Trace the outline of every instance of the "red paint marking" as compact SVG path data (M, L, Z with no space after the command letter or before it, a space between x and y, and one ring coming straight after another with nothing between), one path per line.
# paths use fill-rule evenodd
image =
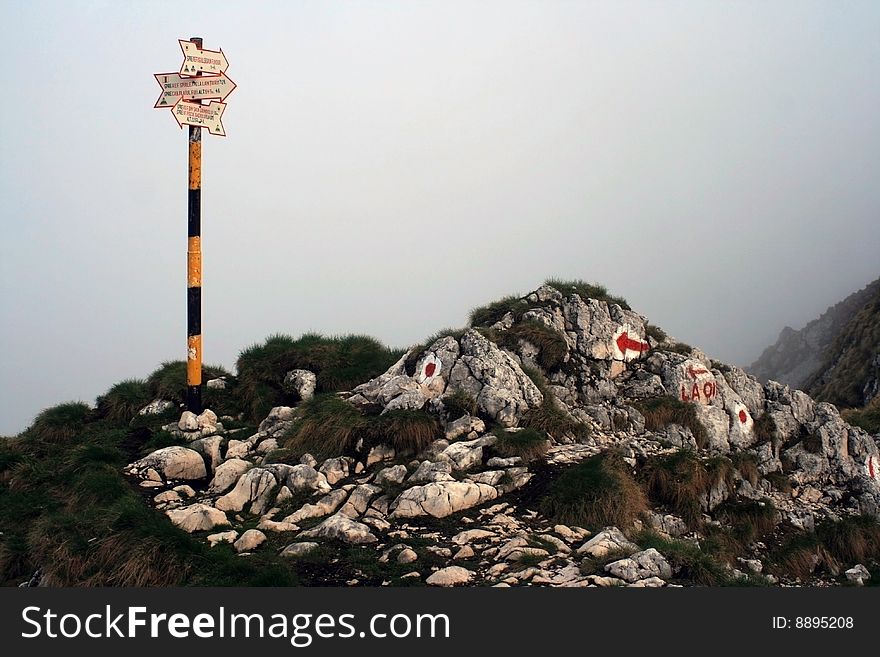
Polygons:
M741 423L745 424L747 421L748 417L745 410L740 410L738 414L739 419Z
M649 344L629 337L628 333L625 330L616 340L617 346L621 353L625 355L627 351L635 351L640 354L649 350L650 348Z
M436 365L433 361L426 364L424 372L426 377L432 377L436 369Z
M868 462L869 470L869 474L871 478L875 478L874 463L874 459L873 457L869 457Z
M697 368L696 370L691 366L687 367L687 372L692 378L696 379L698 375L705 374L709 374L710 372L703 368Z

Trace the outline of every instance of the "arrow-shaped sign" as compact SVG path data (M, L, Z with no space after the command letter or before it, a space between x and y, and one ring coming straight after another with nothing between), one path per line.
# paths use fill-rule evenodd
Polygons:
M207 127L210 134L222 136L226 136L221 120L226 104L222 102L212 101L205 106L198 103L181 100L173 108L172 113L182 129L186 125L201 127Z
M625 357L627 351L632 351L640 353L650 350L649 344L635 339L630 338L627 331L623 331L616 339L616 343L619 350Z
M217 99L223 101L236 87L235 83L223 73L217 76L185 77L177 73L162 73L153 75L162 89L162 93L154 106L156 108L171 108L180 100L200 100Z
M228 67L228 62L222 50L215 51L199 48L193 41L179 40L179 43L184 55L184 60L179 72L183 75L193 76L200 72L211 74L219 74L226 71Z

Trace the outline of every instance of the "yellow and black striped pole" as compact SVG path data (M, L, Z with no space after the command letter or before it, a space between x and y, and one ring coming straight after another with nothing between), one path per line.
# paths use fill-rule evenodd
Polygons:
M201 214L200 210L201 190L201 127L189 125L188 134L188 234L187 259L187 396L186 403L187 409L197 414L202 412L202 396L201 392L202 374L201 290L202 279L202 261L200 237ZM202 38L194 37L190 39L198 48L202 48Z

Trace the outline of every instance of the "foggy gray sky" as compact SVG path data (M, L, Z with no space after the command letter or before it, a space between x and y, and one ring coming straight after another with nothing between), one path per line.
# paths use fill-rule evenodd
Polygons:
M447 325L464 325L469 308L512 292L528 293L550 275L600 281L665 330L723 360L748 365L786 324L797 327L880 274L880 3L874 2L259 2L4 2L0 3L0 83L7 94L0 108L0 345L0 434L18 433L41 408L72 399L90 401L120 379L146 376L163 360L185 358L186 139L168 110L152 109L160 90L151 74L178 70L182 56L176 39L202 35L205 48L225 50L236 89L223 118L228 138L203 135L204 359L232 368L239 350L275 332L365 332L396 346L411 344Z

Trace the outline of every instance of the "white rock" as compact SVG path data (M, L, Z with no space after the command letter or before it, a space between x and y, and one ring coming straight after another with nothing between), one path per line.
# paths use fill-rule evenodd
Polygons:
M214 495L223 493L233 486L237 482L241 476L251 468L252 464L247 461L235 458L232 458L225 461L218 466L214 476L209 486L208 493Z
M314 491L329 492L331 488L324 474L320 473L311 466L304 464L298 464L291 469L286 482L289 488L293 491L307 490Z
M612 575L627 582L632 583L637 581L655 577L668 580L672 575L672 570L666 559L654 547L635 554L628 558L615 561L606 565L605 570Z
M223 532L208 535L206 538L211 548L221 543L233 543L238 537L238 532L234 530Z
M286 373L282 385L283 389L289 393L295 393L301 400L305 401L313 398L317 383L315 374L308 370L300 369L296 369Z
M232 491L218 498L215 502L215 507L223 511L241 511L248 503L253 502L252 513L259 514L267 507L270 496L278 483L272 473L262 468L253 468L244 474L238 481Z
M469 415L465 415L447 424L445 432L445 439L452 442L463 436L465 436L473 432L481 433L485 431L485 423L480 418L476 418Z
M427 578L426 583L433 586L448 587L468 583L475 573L460 566L448 566L433 573Z
M866 567L862 564L859 564L845 571L845 575L848 581L852 582L858 586L863 586L865 581L870 579L870 573Z
M367 509L371 500L383 491L380 487L369 484L361 484L353 489L350 496L345 504L340 510L339 513L351 518L355 518L363 514Z
M157 504L175 502L180 501L180 497L178 493L172 490L168 490L158 494L154 498L154 502Z
M444 450L441 456L450 459L455 470L465 471L480 464L483 457L483 450L482 446L472 447L469 442L458 442L452 444Z
M226 454L226 459L239 458L244 458L251 452L251 446L249 442L235 439L231 439L228 443Z
M189 443L188 447L208 458L211 465L211 472L215 472L217 468L222 461L220 450L223 440L222 436L212 436L198 439Z
M451 482L436 482L420 486L415 486L401 493L392 504L391 518L404 518L428 515L438 518L442 518L462 510L473 507L496 498L499 494L493 486L471 482L449 481Z
M337 512L313 528L300 533L299 538L325 538L338 539L351 544L361 544L374 543L379 540L370 532L369 527Z
M129 466L141 470L152 468L162 474L167 479L192 480L204 478L207 474L204 461L201 455L195 451L182 446L170 446L155 451Z
M197 423L197 427L202 430L206 427L216 427L218 422L218 417L211 409L206 409L196 417Z
M206 389L212 389L221 390L226 389L227 385L225 380L223 377L219 377L206 381Z
M196 431L199 429L199 425L197 417L192 411L184 411L181 416L178 422L178 428L182 431Z
M453 557L454 560L459 560L472 558L475 554L475 553L472 547L468 545L465 545L457 551Z
M307 519L319 517L335 512L348 496L348 491L341 489L337 489L332 491L313 504L306 503L299 509L284 519L287 522L297 523Z
M187 485L184 484L176 486L172 490L176 492L182 496L189 498L195 497L196 493L194 489Z
M408 482L413 484L420 483L446 481L455 481L451 475L452 469L452 464L447 461L433 462L429 460L423 460L413 474L409 477Z
M416 561L418 557L416 552L410 548L405 548L398 554L397 561L400 564L408 564Z
M234 542L233 546L236 552L240 553L252 551L258 547L267 540L266 535L261 531L254 529L249 529L243 533L239 539Z
M325 475L328 484L332 486L341 480L349 476L349 468L352 461L351 457L337 457L324 460L318 471Z
M595 558L601 558L611 552L615 551L626 552L631 554L638 551L638 546L628 540L617 527L607 527L577 549L577 555L586 555Z
M173 408L174 404L172 401L158 399L151 402L141 409L138 414L142 416L147 415L159 415Z
M224 511L199 503L167 511L166 514L175 525L190 533L197 531L208 531L218 526L230 524Z
M473 541L494 537L497 535L494 532L482 529L471 529L462 531L457 534L451 539L454 544L463 546L468 544Z
M293 543L287 546L280 552L280 557L297 558L305 556L318 548L319 544L315 542L309 542L306 541Z
M406 466L402 465L398 465L384 468L377 473L374 481L377 486L384 486L401 484L407 476L408 472Z
M386 445L377 445L370 449L367 456L366 467L368 468L375 463L376 463L386 460L392 460L395 456L395 452L394 448Z

